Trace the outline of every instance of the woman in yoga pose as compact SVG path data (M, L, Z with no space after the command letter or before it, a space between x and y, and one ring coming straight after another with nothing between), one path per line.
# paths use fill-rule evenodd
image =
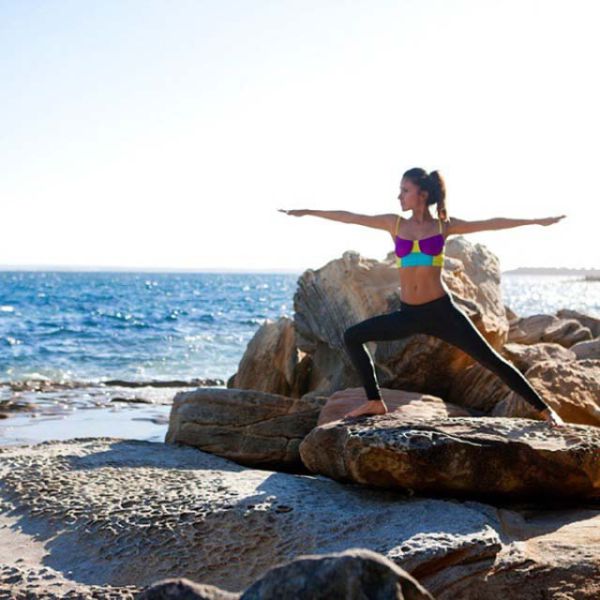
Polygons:
M296 216L310 215L387 231L393 237L400 282L400 310L372 317L351 326L344 333L344 340L349 355L362 380L368 401L349 413L345 417L375 414L385 414L387 409L379 388L372 359L364 342L391 340L418 333L423 333L437 337L461 349L494 373L513 390L531 404L552 427L564 426L563 420L541 397L521 372L497 353L453 300L441 277L443 263L445 239L451 235L510 228L530 224L549 225L557 222L565 216L536 219L519 219L495 218L479 221L465 221L454 217L448 218L445 203L445 184L437 170L428 174L423 168L412 168L405 172L401 180L399 197L402 211L413 211L407 220L396 214L364 215L345 211L299 210L279 210L289 215ZM436 203L437 221L431 214L428 207Z

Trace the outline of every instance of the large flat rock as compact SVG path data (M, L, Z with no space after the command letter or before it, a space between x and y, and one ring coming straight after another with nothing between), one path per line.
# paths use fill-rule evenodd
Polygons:
M412 490L419 493L478 498L519 497L556 497L600 500L600 430L594 427L570 424L563 428L552 430L546 422L496 417L461 417L406 420L392 413L384 415L327 423L312 430L300 445L301 459L310 470L340 481L348 481L393 489Z
M9 533L38 544L39 577L29 598L48 598L53 574L61 573L63 590L95 586L121 586L110 594L95 593L97 598L128 597L133 590L168 577L182 577L233 592L242 592L275 566L307 554L324 554L362 547L380 553L419 580L438 600L456 598L499 598L498 590L519 589L520 600L539 599L543 588L556 590L543 597L560 599L563 590L579 590L572 598L595 598L600 588L599 550L600 510L524 508L505 505L499 508L479 502L427 498L357 485L345 485L318 475L299 475L247 468L191 447L98 437L0 449L0 507L6 528L0 528L0 548L5 549ZM27 543L0 554L0 592L31 590L32 582L13 582Z

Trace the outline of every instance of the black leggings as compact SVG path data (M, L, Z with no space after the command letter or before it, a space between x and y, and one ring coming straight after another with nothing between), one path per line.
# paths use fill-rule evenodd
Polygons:
M358 323L345 330L344 340L349 355L362 380L368 399L382 399L371 357L364 343L368 341L387 341L418 333L428 334L444 340L462 350L498 376L501 380L538 410L547 408L546 403L520 371L496 352L474 325L466 314L457 306L449 295L447 294L439 298L422 304L415 305L400 302L400 310L372 317Z

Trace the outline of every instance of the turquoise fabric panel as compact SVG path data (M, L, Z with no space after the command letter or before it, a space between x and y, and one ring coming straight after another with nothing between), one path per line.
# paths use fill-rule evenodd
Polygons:
M402 267L409 266L431 266L433 263L433 258L435 257L420 252L418 253L412 253L402 258Z

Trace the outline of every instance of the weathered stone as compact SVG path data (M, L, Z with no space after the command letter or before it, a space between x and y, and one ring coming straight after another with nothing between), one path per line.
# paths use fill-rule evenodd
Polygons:
M600 359L600 337L596 337L595 339L575 343L570 349L576 356L577 360L588 359Z
M541 395L545 402L553 408L562 418L565 422L578 424L600 426L600 360L588 359L564 362L549 360L534 364L530 369L526 371L525 376ZM492 412L493 416L522 417L533 417L537 412L532 406L515 393L511 392L495 406Z
M447 398L449 402L477 411L479 415L488 414L498 402L510 392L510 388L494 373L479 363L474 363L456 374L452 380Z
M561 309L556 312L556 316L563 319L574 319L580 322L583 327L589 328L594 338L600 336L600 318L585 314L575 310L569 309Z
M365 590L368 590L368 597L395 600L433 600L431 594L412 576L393 562L380 554L364 548L357 548L340 552L321 555L303 555L286 564L273 568L244 592L240 600L289 600L365 598Z
M592 339L592 332L586 327L582 326L580 322L574 319L564 319L551 315L537 314L521 318L511 324L508 336L508 342L513 342L532 345L541 342L551 342L560 344L568 348L577 342Z
M311 397L301 399L251 390L204 388L193 391L176 393L170 415L169 426L165 439L166 443L179 443L189 445L235 461L241 464L268 466L285 469L301 465L297 447L307 433L316 425L320 409L325 404L325 398Z
M304 355L297 347L293 320L287 317L281 317L275 321L267 319L256 332L250 341L239 364L238 370L229 387L241 389L250 389L288 396L292 396L292 390L297 392L297 396L302 394L303 382L297 382L298 376L296 371L299 363Z
M488 417L473 418L467 417L405 421L392 414L357 419L352 423L338 421L315 428L300 444L301 459L310 470L340 481L348 481L393 489L412 490L416 492L488 498L542 496L600 499L600 429L578 425L570 425L563 430L551 430L546 422Z
M569 349L560 344L556 343L543 342L530 345L512 342L504 345L501 352L507 359L514 363L517 369L524 373L532 366L536 363L548 360L553 360L562 362L566 362L576 360L577 356L572 347Z
M47 442L33 446L0 448L0 539L3 543L9 535L30 536L18 543L0 544L0 592L22 592L22 597L32 597L32 582L7 583L18 571L19 548L37 543L42 560L70 580L72 590L75 582L102 582L105 594L94 591L94 598L122 598L112 586L147 586L168 577L184 578L240 594L276 566L306 555L339 553L354 548L367 548L386 557L413 576L438 600L512 598L516 589L520 600L573 597L579 600L596 600L600 591L600 509L563 508L550 493L543 502L496 507L478 502L424 498L368 486L344 485L322 476L292 474L245 468L226 459L185 446L105 438ZM52 598L56 579L43 579L39 598ZM57 572L44 566L44 577ZM57 598L84 597L69 593Z
M204 584L196 583L186 578L166 578L166 579L158 581L143 590L141 594L137 597L140 600L237 600L241 597L239 593L228 592L217 587Z
M381 387L381 393L390 414L392 413L400 418L410 420L416 418L440 418L452 416L470 416L469 412L460 406L444 402L438 397L400 390L393 390ZM317 424L318 425L338 420L351 411L365 402L367 398L363 387L349 388L336 392L328 398L320 413Z
M518 315L508 306L506 304L505 307L506 318L509 324L509 325L513 322L519 319Z

